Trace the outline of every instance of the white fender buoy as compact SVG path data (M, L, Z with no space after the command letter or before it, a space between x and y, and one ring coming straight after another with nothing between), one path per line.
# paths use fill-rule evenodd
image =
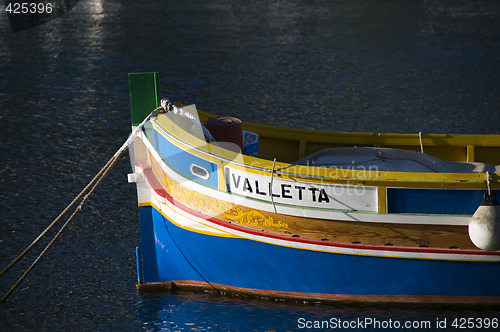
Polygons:
M488 251L495 251L500 250L500 205L497 200L494 192L489 193L485 192L483 201L473 215L469 224L468 229L469 236L474 245L480 249Z

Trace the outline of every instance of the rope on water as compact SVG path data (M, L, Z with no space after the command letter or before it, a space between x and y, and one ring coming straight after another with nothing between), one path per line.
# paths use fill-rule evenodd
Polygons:
M11 268L42 238L48 232L75 204L91 186L95 184L95 183L102 175L104 171L111 163L112 159L111 158L108 162L100 171L89 183L74 199L52 222L33 242L2 271L0 273L0 277L4 275Z
M31 271L71 221L75 215L79 212L98 186L109 173L116 164L122 154L130 145L134 139L142 129L144 125L151 117L155 116L159 110L164 109L163 105L162 105L145 118L142 123L137 126L120 148L115 153L87 185L73 200L50 224L36 239L3 270L0 273L0 278L9 270L23 257L29 252L32 248L76 203L84 195L85 195L83 199L72 214L63 225L48 244L31 265L18 280L0 300L0 303L4 303L8 297L19 285Z

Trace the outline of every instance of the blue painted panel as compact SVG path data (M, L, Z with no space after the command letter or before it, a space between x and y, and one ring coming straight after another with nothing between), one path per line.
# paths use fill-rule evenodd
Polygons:
M218 189L218 168L217 164L204 159L200 158L193 154L176 146L155 130L154 134L155 138L155 148L160 154L167 164L175 169L188 179L194 180L211 186ZM191 165L193 164L202 167L207 170L209 175L208 179L204 179L193 175L191 172Z
M141 243L142 265L142 280L145 282L155 282L159 281L157 263L156 256L155 233L153 222L154 220L153 213L158 212L151 207L140 207L139 210L140 223Z
M500 285L497 281L497 277L500 273L500 264L492 262L462 261L452 261L394 258L339 254L297 249L238 238L226 238L196 233L177 227L159 213L152 214L160 220L155 225L158 256L158 268L162 281L177 280L192 280L205 281L238 287L267 290L335 294L408 295L455 295L500 296Z
M422 189L400 188L387 188L387 198L388 213L411 213L434 214L445 214L468 215L472 215L476 210L482 201L485 190L464 190L442 189ZM500 193L497 190L497 198Z
M150 260L147 262L154 264L155 268L158 272L158 281L189 280L204 280L197 272L184 255L183 251L179 251L178 242L185 240L177 238L173 239L170 233L170 229L176 227L168 221L165 218L160 212L153 208L152 215L154 219L154 227L155 235L153 243L156 247L154 260ZM191 243L190 245L196 246L196 243ZM141 238L143 245L145 240ZM146 207L139 207L142 209Z

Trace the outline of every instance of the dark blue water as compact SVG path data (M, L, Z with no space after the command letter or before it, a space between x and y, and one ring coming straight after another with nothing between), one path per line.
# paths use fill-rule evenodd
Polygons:
M379 1L270 1L183 1L81 0L71 11L60 18L32 29L12 34L3 8L0 4L0 263L2 269L46 227L86 184L128 136L130 126L127 72L159 71L164 96L215 113L233 115L249 121L311 129L351 131L500 134L500 4L497 0ZM307 321L368 318L434 322L446 320L449 328L455 318L483 317L500 318L494 309L394 306L324 305L219 297L206 294L147 296L136 293L135 248L139 243L138 216L134 186L127 183L128 161L125 155L83 210L18 289L0 309L0 331L282 331L299 329L301 317ZM2 296L35 257L34 252L0 280Z

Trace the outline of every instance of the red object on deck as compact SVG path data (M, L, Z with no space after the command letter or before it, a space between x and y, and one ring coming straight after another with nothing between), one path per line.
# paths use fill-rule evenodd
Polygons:
M210 132L217 142L228 142L233 143L239 146L241 152L243 149L243 144L242 125L241 120L234 117L224 116L214 116L209 118L206 124L206 127Z

